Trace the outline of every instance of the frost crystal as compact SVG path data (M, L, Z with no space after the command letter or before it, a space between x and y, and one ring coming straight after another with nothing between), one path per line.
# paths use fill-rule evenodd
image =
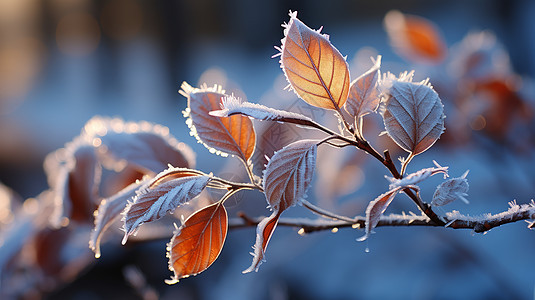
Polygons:
M431 203L434 206L442 206L452 202L459 199L468 204L470 202L464 197L468 196L467 192L469 188L469 185L466 177L469 171L466 171L461 177L455 178L450 179L440 184L437 188L433 196L433 199Z

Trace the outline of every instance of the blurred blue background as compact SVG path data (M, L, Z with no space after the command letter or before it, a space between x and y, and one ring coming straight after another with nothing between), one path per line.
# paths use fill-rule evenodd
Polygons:
M48 187L41 164L46 154L59 148L79 134L84 124L94 115L115 116L132 121L145 120L167 126L176 138L189 144L197 152L197 167L205 172L225 170L225 161L210 154L190 136L181 113L186 106L186 99L177 93L181 82L219 84L254 103L279 93L286 85L277 59L270 59L283 36L280 24L288 21L288 10L298 11L298 17L312 28L324 27L332 42L351 63L352 70L363 72L368 66L358 65L358 54L383 55L382 69L395 73L415 68L392 52L383 24L384 14L393 9L427 18L437 25L448 45L455 45L470 31L491 29L509 53L513 70L529 84L535 73L535 1L523 1L382 1L297 1L198 0L194 1L90 0L0 0L0 181L25 198L32 197ZM533 278L535 239L523 221L495 229L486 235L472 235L469 231L428 228L379 228L368 244L354 242L362 233L345 229L336 234L320 233L299 237L293 229L279 228L270 245L267 261L256 274L240 275L249 263L248 253L254 239L254 229L231 231L223 255L207 272L169 287L162 283L168 276L164 242L154 242L130 251L131 257L103 258L81 278L51 296L77 299L122 297L118 290L129 290L120 271L124 264L135 263L164 299L359 299L534 299L535 282ZM476 214L503 211L511 199L526 204L534 195L532 172L526 171L533 162L533 151L521 157L513 153L493 157L480 154L488 150L476 143L458 148L443 147L415 159L410 171L429 166L432 158L450 167L451 175L458 176L470 168L470 205L458 204L453 208ZM384 191L383 170L363 168L369 178L363 181L357 197L370 200ZM408 201L400 200L399 210L415 210ZM277 103L279 108L290 107L295 101L290 93L290 103ZM427 195L439 181L435 179ZM363 213L366 202L359 205Z

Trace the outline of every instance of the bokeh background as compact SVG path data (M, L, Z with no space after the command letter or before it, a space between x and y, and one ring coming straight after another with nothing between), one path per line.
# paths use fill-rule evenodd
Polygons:
M47 188L43 165L44 157L78 135L86 122L95 115L115 116L132 121L144 120L165 125L177 139L190 145L197 154L197 167L206 172L232 174L232 166L240 164L210 154L190 136L181 112L186 106L186 99L177 93L182 81L197 85L218 83L249 101L268 103L322 117L324 112L312 109L283 89L286 85L277 59L271 58L282 37L281 23L289 21L288 10L298 11L298 17L312 28L324 27L332 42L349 60L353 79L372 65L369 56L383 55L382 70L395 73L416 68L419 79L430 76L433 84L445 91L443 98L447 112L460 106L448 105L450 91L458 86L444 66L414 64L396 54L383 25L385 14L393 9L427 18L439 28L446 44L453 49L469 32L492 31L500 48L507 54L506 72L520 82L513 92L523 102L520 109L526 114L511 115L512 122L519 118L525 121L503 132L482 130L494 121L484 114L472 115L467 127L457 128L431 151L416 158L409 171L430 166L433 159L450 166L450 173L457 177L470 168L470 205L459 203L444 209L479 214L506 210L508 201L529 202L534 195L533 123L529 116L534 103L532 79L535 73L535 1L402 1L287 1L205 0L187 1L99 0L0 0L0 182L10 188L23 199L34 197ZM172 286L162 283L170 276L165 255L165 241L154 241L121 248L119 236L110 238L110 255L101 258L50 291L30 293L32 297L71 299L130 299L141 295L131 286L132 276L143 276L150 290L165 299L534 299L535 282L533 278L535 238L523 221L495 229L485 235L472 234L468 231L431 228L380 228L368 243L355 242L362 233L345 229L335 234L324 232L300 237L296 229L280 228L271 241L267 261L258 273L242 275L250 260L249 251L254 239L254 228L231 231L221 258L205 273ZM368 201L383 192L387 185L383 170L373 162L363 162L362 166L352 169L358 175L340 202L322 202L341 213L362 214ZM235 202L237 207L250 199L264 208L261 197L247 194ZM389 211L417 210L400 197L400 203ZM433 179L426 192L429 197L440 180ZM321 191L311 192L311 201L321 202ZM329 179L322 179L321 184L334 185ZM361 201L354 205L349 198Z

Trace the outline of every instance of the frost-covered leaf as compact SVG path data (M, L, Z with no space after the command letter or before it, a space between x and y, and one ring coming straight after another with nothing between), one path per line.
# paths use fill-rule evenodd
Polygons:
M164 126L147 122L126 122L117 118L112 119L100 117L94 117L84 126L84 130L82 134L89 144L93 145L101 156L105 167L119 171L123 169L126 164L134 166L144 174L155 174L166 168L168 164L188 168L194 168L195 164L195 155L189 146L176 140L173 136L169 134L169 129Z
M60 149L48 155L45 161L45 168L49 183L54 193L54 198L55 208L50 219L51 224L55 227L60 227L67 224L68 219L73 219L80 222L87 222L92 219L92 214L99 200L98 193L102 170L95 152L92 146L87 144L82 138L78 137L71 142L66 144L65 148Z
M265 218L257 225L256 234L256 239L255 243L253 247L253 260L251 266L247 269L242 272L247 273L254 271L258 271L259 266L265 261L265 252L270 239L272 235L276 228L281 212L274 211L271 216Z
M323 108L339 110L343 106L347 99L350 81L348 64L345 59L335 47L331 44L327 35L322 34L318 31L313 30L297 19L297 13L290 13L290 21L285 27L284 34L285 36L282 41L280 64L287 78L296 94L305 101L311 105Z
M468 170L460 177L454 178L447 180L443 182L437 187L432 200L431 204L435 206L442 206L452 202L459 199L468 204L469 203L466 198L469 187L466 177L468 174Z
M188 99L188 108L184 113L185 117L189 117L187 123L191 130L191 133L212 152L224 155L230 154L239 157L242 161L247 162L251 157L255 148L256 137L252 122L248 117L240 115L235 115L228 117L218 117L210 115L211 111L219 110L221 108L222 98L226 97L225 92L221 87L215 86L210 88L202 85L200 89L194 88L185 82L183 82L180 93Z
M255 119L293 123L300 125L311 126L313 121L308 117L301 114L287 111L270 108L263 105L247 102L243 102L239 99L233 96L226 96L222 101L222 109L210 112L210 115L220 117L227 117L238 114L244 115Z
M398 187L387 192L381 195L374 200L369 203L366 210L366 218L365 225L366 223L365 235L357 240L359 241L363 241L367 239L370 235L372 231L377 225L380 219L384 212L401 189Z
M175 284L179 279L196 275L205 270L216 260L220 253L224 244L226 238L228 227L228 219L226 210L221 201L217 202L202 209L191 215L175 233L167 247L169 262L169 269L175 273L170 280L166 281L169 284Z
M376 87L379 79L379 71L381 63L381 56L378 56L373 65L370 69L352 82L350 87L348 99L344 106L347 112L356 119L370 113L375 112L380 102L379 92Z
M306 192L311 183L315 167L318 141L314 140L301 140L288 145L274 154L269 161L264 172L263 183L265 195L268 203L273 210L281 212L290 207L298 203L306 194Z
M439 97L427 80L417 83L399 80L392 80L383 82L383 88L387 89L386 96L382 110L382 114L386 130L390 137L403 149L412 155L416 155L423 152L433 145L444 131L444 112L443 105Z
M133 201L126 206L123 215L125 234L122 243L125 244L129 236L136 232L139 227L144 223L153 221L161 218L169 212L173 212L177 207L186 203L200 194L210 180L209 175L201 175L193 170L176 168L171 167L163 172L147 183L146 188L144 186L137 191ZM174 179L164 180L171 176Z
M389 189L394 189L398 187L402 187L403 188L411 185L415 185L428 178L439 173L443 173L446 178L448 174L448 167L442 167L435 162L437 167L428 168L422 169L416 172L409 174L405 176L401 179L392 178L392 177L385 176L390 182Z
M398 11L389 11L385 17L384 22L385 28L391 43L395 50L403 57L417 63L427 63L436 64L442 62L446 55L447 48L442 36L434 24L428 20L421 17L404 14Z
M103 234L109 227L122 213L127 205L129 200L136 196L136 192L141 186L146 188L151 179L148 176L141 181L132 183L119 192L109 198L102 200L96 212L95 210L95 226L91 234L89 242L89 247L95 253L95 257L98 258L101 256L100 245L101 239Z

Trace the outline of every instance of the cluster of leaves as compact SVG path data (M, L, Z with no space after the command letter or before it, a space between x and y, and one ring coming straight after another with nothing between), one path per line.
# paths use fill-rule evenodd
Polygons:
M193 169L170 167L156 176L137 183L135 194L123 212L124 234L123 244L144 223L156 220L193 200L205 189L219 189L227 191L223 197L191 214L175 232L168 246L169 268L174 274L168 284L204 271L216 260L224 245L229 225L225 202L230 196L242 190L250 189L262 192L273 214L258 221L252 263L244 272L256 271L264 260L268 244L284 211L299 204L326 218L358 224L356 218L340 216L317 207L305 199L313 178L319 146L340 148L353 147L366 152L381 162L391 173L389 190L369 203L365 213L365 234L360 240L367 239L396 195L402 192L408 195L435 226L447 225L446 219L435 214L431 205L421 200L418 183L435 174L442 173L447 177L447 167L436 166L405 175L406 167L414 157L430 148L445 130L443 104L428 80L413 82L413 72L406 72L396 76L388 72L381 75L381 56L373 60L373 67L351 82L347 60L330 42L328 36L308 27L298 19L296 13L290 13L290 21L284 25L284 37L279 51L280 65L293 91L305 102L316 107L334 112L340 123L338 131L326 127L307 116L243 101L227 93L219 86L195 88L184 82L179 92L188 99L188 106L184 113L191 132L210 152L224 156L232 155L241 161L249 177L249 182L235 182ZM325 138L317 140L302 139L289 144L274 153L263 170L262 177L255 174L251 158L256 148L256 133L251 119L292 124L324 132ZM363 134L363 117L379 112L383 119L386 132L398 146L409 154L402 160L399 172L386 149L383 156L372 147ZM438 186L431 203L435 206L444 205L458 199L466 200L468 185L465 175L447 180ZM99 209L92 247L98 252L98 237L103 231L102 219L108 220L117 213ZM129 187L121 194L132 194L133 188Z
M468 190L467 171L460 177L448 179L448 168L439 164L405 175L408 164L418 155L432 147L445 131L445 116L442 101L428 80L413 82L414 71L396 75L381 71L381 56L372 59L373 67L352 80L345 57L331 44L328 36L308 27L298 19L296 13L290 13L290 21L284 25L284 37L277 56L290 87L300 99L314 107L335 114L339 127L333 130L309 116L242 101L218 86L209 87L205 85L195 88L183 82L180 92L189 101L184 116L193 136L212 153L223 156L233 156L241 162L248 178L247 182L237 182L195 169L195 156L189 147L170 136L167 128L147 123L126 123L120 120L96 117L88 122L78 138L47 157L45 167L50 188L20 208L10 208L20 216L5 232L0 260L2 284L6 285L29 273L43 274L34 285L44 284L46 278L62 278L88 263L87 252L70 249L76 244L69 241L90 236L89 245L97 258L101 256L100 245L104 233L117 227L112 225L120 219L124 231L123 244L134 237L141 227L149 229L153 221L170 218L172 222L180 222L167 246L170 270L174 273L169 284L206 270L218 257L224 245L231 224L225 203L231 196L244 190L255 190L263 194L272 214L255 220L242 216L246 225L257 226L251 265L244 272L256 271L265 260L268 244L278 225L296 226L307 232L342 227L365 228L365 234L359 240L366 240L377 226L413 225L444 226L452 228L470 228L479 233L505 223L534 219L535 203L520 205L513 203L507 212L479 217L469 217L454 211L443 216L437 215L433 208L459 200L467 202ZM369 155L386 168L389 185L384 192L368 203L364 216L342 216L318 207L305 199L312 184L319 147L351 148ZM391 36L395 46L403 50L402 54L436 64L445 58L445 48L434 28L424 20L396 13L387 15L387 32L399 31ZM253 166L253 155L262 150L257 144L257 135L252 119L280 123L315 131L323 136L318 139L300 139L284 146L269 157L266 166ZM364 117L380 116L386 133L396 145L407 153L398 166L391 158L389 148L379 153L365 136ZM406 193L423 215L382 215L399 193ZM320 221L304 222L280 218L285 211L298 204L320 216ZM444 175L444 181L438 185L431 200L426 202L421 198L419 183L439 173ZM204 198L205 191L223 191L223 196L215 200ZM11 287L7 296L20 294L24 287ZM58 258L52 252L78 253L74 256Z

